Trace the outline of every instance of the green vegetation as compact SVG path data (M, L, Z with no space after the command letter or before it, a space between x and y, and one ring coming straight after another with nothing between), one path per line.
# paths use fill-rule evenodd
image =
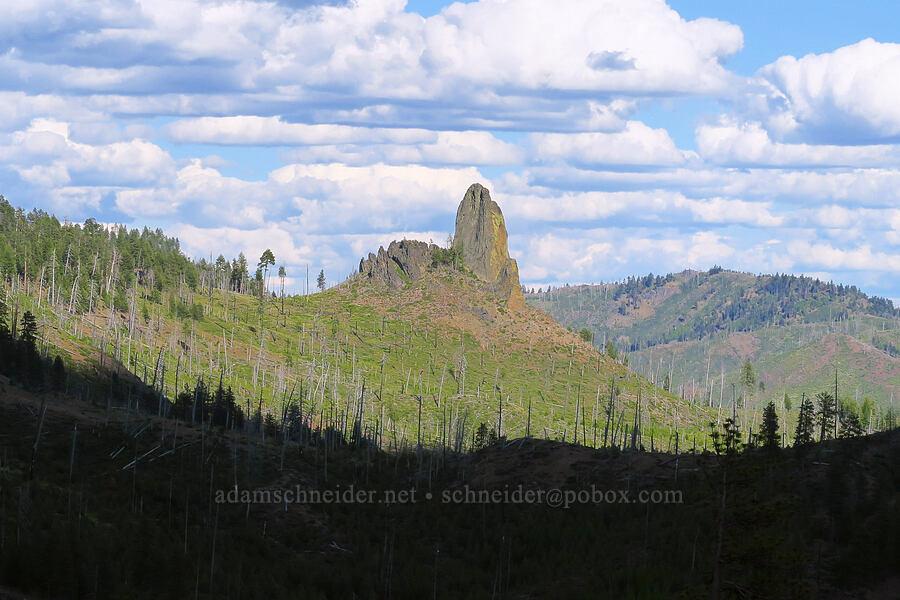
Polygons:
M459 269L463 264L462 258L463 254L463 250L461 245L455 246L448 242L448 247L444 248L438 247L433 251L432 258L432 267L449 266L455 269Z
M682 396L714 406L729 404L732 384L736 386L736 401L756 415L769 401L776 402L782 421L795 423L797 407L783 404L784 397L812 396L832 386L835 367L840 374L839 405L866 405L873 422L884 422L895 409L893 396L900 383L900 315L888 299L867 296L855 288L800 276L782 275L752 275L715 268L707 272L687 271L676 274L630 278L622 282L589 286L567 286L527 294L527 302L550 313L565 326L592 330L596 345L629 356L629 366L656 384Z
M357 278L311 296L268 295L268 271L278 260L270 250L261 254L255 276L249 277L246 257L190 262L180 253L178 241L154 232L60 223L47 214L15 212L4 200L2 226L16 249L14 269L2 272L2 295L8 298L14 315L32 312L48 370L54 354L60 354L65 367L78 372L77 394L96 405L128 406L132 394L150 394L157 414L173 416L186 392L193 395L199 384L231 391L248 424L255 414L281 422L288 411L302 408L305 420L332 426L349 439L354 420L379 431L379 442L394 448L411 441L462 450L473 447L477 424L484 423L500 437L536 436L591 445L673 447L675 433L703 447L709 408L667 394L628 370L626 364L592 350L578 334L568 334L540 314L513 315L465 274L441 264L400 293L383 291ZM117 382L104 381L109 368L120 378ZM320 271L317 283L322 291L326 277ZM21 329L13 317L11 331Z

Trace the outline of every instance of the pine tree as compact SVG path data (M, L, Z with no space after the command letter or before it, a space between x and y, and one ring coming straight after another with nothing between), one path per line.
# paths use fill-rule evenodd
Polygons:
M732 455L739 453L742 448L741 435L739 426L733 418L730 417L725 419L722 425L722 431L720 431L714 422L710 422L711 436L715 452L719 455L725 454Z
M42 363L37 348L37 342L38 328L36 319L30 311L26 311L23 315L21 332L20 337L20 343L22 347L21 358L21 363L23 368L21 374L27 385L40 387L43 382Z
M320 272L317 277L317 286L321 292L325 290L326 277L325 277L324 270L320 270Z
M249 275L248 265L247 260L243 252L240 252L237 258L232 261L231 278L231 283L232 291L240 293L247 293L247 286Z
M845 402L841 402L838 415L840 423L839 438L857 437L866 432L860 419L859 409L854 401L850 400Z
M794 445L799 446L811 443L813 441L814 421L814 407L812 401L803 394L799 410L797 427L795 432Z
M482 422L477 429L474 438L473 442L474 450L479 450L484 448L488 445L489 441L489 433L486 424Z
M38 329L36 319L30 311L25 311L22 320L22 327L20 337L20 342L24 345L26 352L37 354L37 349L36 345L37 341L37 335Z
M275 264L275 257L271 250L267 248L262 254L257 267L263 271L263 286L264 284L263 294L268 290L267 285L268 281L267 279L269 266Z
M778 418L774 402L769 402L764 409L763 414L763 418L758 435L759 441L764 448L771 450L778 449L780 446Z
M820 441L825 441L834 437L836 413L835 400L834 396L830 392L824 391L816 395L816 399L818 404L817 421L820 427Z
M855 413L849 413L845 419L841 423L839 437L843 438L856 437L864 434L865 431L857 414Z

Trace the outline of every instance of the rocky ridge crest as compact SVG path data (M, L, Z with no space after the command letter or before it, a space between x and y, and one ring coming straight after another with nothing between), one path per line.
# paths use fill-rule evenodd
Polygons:
M464 265L493 292L506 300L508 308L521 312L525 307L516 261L509 256L507 244L508 236L500 207L490 197L489 190L476 182L466 192L457 210L456 227L452 247L461 251ZM371 253L360 261L359 270L360 275L376 283L395 289L402 288L406 283L420 279L432 263L436 251L441 250L437 245L414 240L392 241L387 249L380 247L377 254Z

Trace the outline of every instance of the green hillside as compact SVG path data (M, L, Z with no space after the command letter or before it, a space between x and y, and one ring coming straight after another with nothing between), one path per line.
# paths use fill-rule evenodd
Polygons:
M72 372L86 369L95 374L94 381L70 379L67 390L97 404L107 405L106 388L145 385L153 390L140 400L145 409L193 421L197 381L205 381L205 389L230 388L241 420L258 429L280 429L289 414L311 428L330 425L349 437L355 424L385 447L419 443L461 449L472 447L479 424L506 438L530 435L594 445L626 443L626 431L639 430L634 443L667 448L675 431L704 443L710 410L657 389L623 365L599 352L534 307L517 313L476 284L471 275L444 265L433 266L427 276L398 291L389 291L356 277L326 291L306 296L281 295L272 263L250 275L245 257L193 262L181 255L177 241L158 232L62 224L46 213L16 211L4 202L0 206L1 256L12 257L0 266L13 331L25 310L36 314L41 348L46 355L61 354ZM110 368L115 385L95 381ZM130 387L119 402L132 403Z
M887 299L867 296L855 288L792 275L753 275L714 268L707 272L687 271L676 274L630 278L622 283L566 287L525 295L528 303L547 311L563 324L577 330L587 328L598 347L611 341L617 353L627 354L631 368L681 396L715 406L729 406L733 383L737 397L749 392L740 381L740 370L749 359L756 379L751 399L754 408L774 399L780 405L786 392L796 410L801 394L811 395L833 387L837 367L840 399L847 407L859 410L867 398L876 408L870 416L873 422L891 410L900 387L900 314Z

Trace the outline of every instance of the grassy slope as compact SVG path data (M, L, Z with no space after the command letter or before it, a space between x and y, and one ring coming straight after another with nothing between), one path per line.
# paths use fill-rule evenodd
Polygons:
M327 419L353 406L366 385L365 423L382 423L385 440L416 442L420 396L422 400L422 441L428 444L460 433L467 444L479 423L497 424L501 397L503 404L503 434L512 437L524 435L531 403L531 434L572 440L578 403L579 439L593 444L595 421L599 430L604 426L603 406L613 380L620 391L616 404L622 427L632 423L640 389L644 435L654 435L656 445L670 438L673 427L702 439L708 417L702 409L660 391L558 325L546 313L529 307L524 314L511 314L470 278L447 270L433 273L398 292L385 292L357 279L317 295L285 298L283 315L280 299L267 299L261 312L259 299L216 290L211 297L185 293L179 300L204 307L201 321L173 319L165 296L161 305L137 298L132 341L128 342L131 315L103 309L92 315L71 315L60 309L37 308L34 297L20 297L20 311L29 308L40 313L48 341L67 349L72 360L95 364L111 355L146 382L165 381L165 393L171 398L177 379L179 389L201 377L233 387L242 406L261 406L277 415L286 400L304 398L304 413Z
M674 391L685 389L685 394L703 397L709 371L710 391L716 403L721 391L721 373L725 372L726 402L743 362L749 358L766 386L765 391L754 393L759 401L778 400L787 392L793 397L818 392L833 385L834 365L839 367L841 396L860 400L869 397L883 407L889 406L892 392L900 388L900 358L891 356L875 345L900 344L900 327L896 320L866 314L866 301L856 296L836 297L823 294L798 302L798 315L776 324L749 331L722 330L701 340L675 341L632 352L631 367L654 380L670 372ZM764 298L756 276L727 271L705 278L700 274L700 285L696 285L697 272L686 271L662 287L641 294L636 302L624 297L614 301L606 286L579 286L552 292L558 297L552 301L541 295L529 295L529 303L548 311L563 324L575 328L587 327L596 331L598 346L605 334L616 340L619 347L628 347L632 340L654 338L679 327L686 332L695 319L709 319L714 307L720 307L724 297ZM848 313L850 318L833 323L831 316Z

